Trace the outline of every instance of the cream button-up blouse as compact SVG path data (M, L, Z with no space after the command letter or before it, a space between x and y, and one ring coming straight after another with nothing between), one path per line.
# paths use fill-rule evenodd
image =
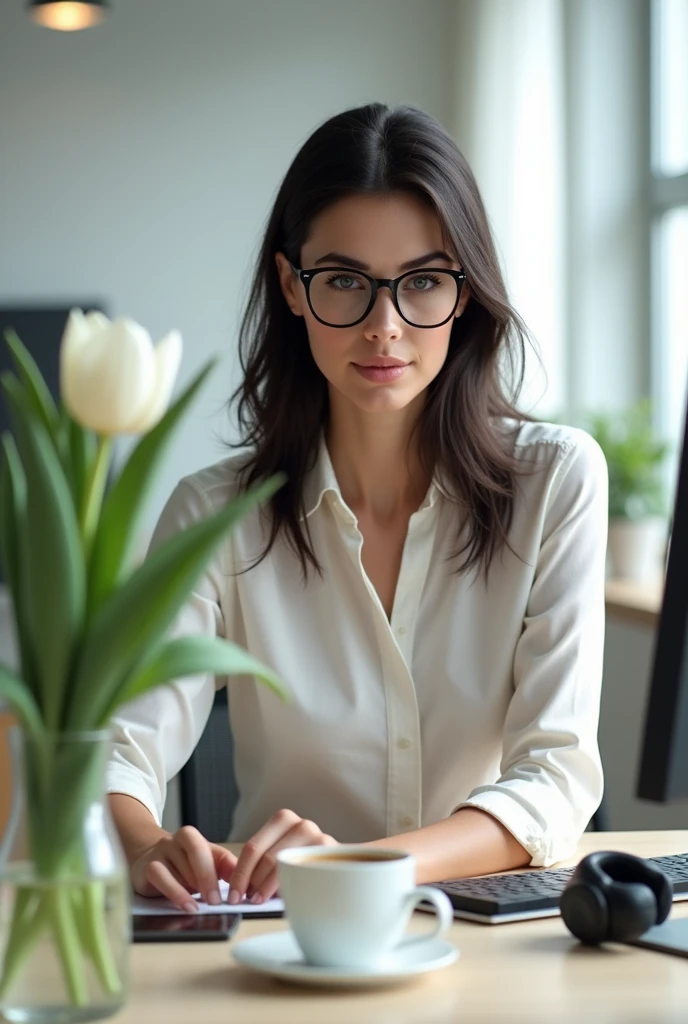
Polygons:
M304 586L299 562L281 536L266 559L247 573L235 575L263 551L265 523L257 510L243 519L226 541L176 621L174 634L212 633L236 641L277 672L291 692L288 704L251 678L230 678L227 685L239 798L230 839L246 840L277 810L286 806L341 841L362 842L430 825L464 806L480 807L503 823L530 853L533 865L548 865L570 855L601 799L603 784L597 737L603 657L605 556L607 532L607 468L601 449L589 435L576 428L540 423L519 426L514 451L530 468L519 480L509 539L520 560L507 549L492 564L487 587L477 570L460 576L447 558L456 547L459 510L432 484L421 507L411 516L390 621L361 564L362 537L355 516L343 501L324 441L304 493L308 525L323 577L311 572ZM160 823L167 783L189 758L205 727L219 680L202 674L165 685L130 703L115 719L115 742L108 769L107 790L130 794L145 804ZM240 454L183 479L174 491L159 520L152 545L225 504L235 493Z

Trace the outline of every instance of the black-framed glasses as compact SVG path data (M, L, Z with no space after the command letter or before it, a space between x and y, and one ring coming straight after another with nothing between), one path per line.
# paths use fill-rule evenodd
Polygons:
M290 262L290 266L303 283L311 312L320 323L332 327L351 327L363 321L372 310L380 287L389 287L396 310L406 323L414 327L431 328L442 326L452 318L458 305L462 287L466 279L464 271L430 268L409 271L394 279L378 279L362 272L334 266L307 270L299 268Z

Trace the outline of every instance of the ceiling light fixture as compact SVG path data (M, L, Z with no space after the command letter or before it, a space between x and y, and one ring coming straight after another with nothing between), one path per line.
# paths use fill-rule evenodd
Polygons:
M31 19L41 25L59 31L75 31L91 27L102 21L110 6L107 0L60 0L30 0L27 6Z

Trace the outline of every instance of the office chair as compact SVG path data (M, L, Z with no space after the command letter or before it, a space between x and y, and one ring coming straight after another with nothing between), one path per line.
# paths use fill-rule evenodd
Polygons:
M602 832L603 831L610 831L608 812L606 801L604 796L597 810L592 817L589 829L592 831Z
M193 825L211 842L225 842L230 832L238 795L233 766L233 742L228 720L227 691L224 687L216 692L209 720L195 751L180 773L180 798L182 823ZM594 831L609 831L606 805L604 799L592 818L588 828Z
M238 794L233 765L233 741L228 719L227 694L226 686L216 692L209 720L198 744L191 757L179 774L180 809L182 824L194 825L210 842L226 842L230 832Z

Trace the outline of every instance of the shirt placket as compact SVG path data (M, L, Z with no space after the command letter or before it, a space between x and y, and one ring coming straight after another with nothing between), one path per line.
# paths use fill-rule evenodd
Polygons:
M390 656L390 670L385 679L388 723L388 835L419 828L422 822L422 758L420 720L417 697L413 676L413 653L419 604L426 578L433 544L433 527L436 509L430 507L417 512L411 517L403 552L391 619L384 618L387 646L394 651L395 657Z
M361 555L363 540L353 513L335 498L336 512L344 527L346 545L357 566L375 609L374 622L380 650L387 719L388 751L387 836L421 827L422 816L422 766L419 710L412 672L412 661L415 631L419 604L428 569L433 543L433 536L436 508L430 507L419 510L410 519L402 557L391 620L387 616L380 600L362 565Z

